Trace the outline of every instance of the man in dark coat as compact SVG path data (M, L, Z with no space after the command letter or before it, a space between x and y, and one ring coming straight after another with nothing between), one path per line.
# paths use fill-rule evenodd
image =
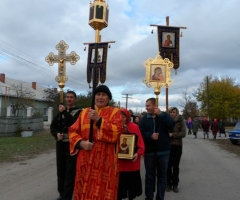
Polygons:
M59 112L54 118L51 124L50 129L52 134L56 140L56 148L57 170L57 174L58 190L60 197L56 200L72 200L72 198L74 187L75 178L76 170L76 156L70 156L69 138L68 133L68 127L72 125L77 119L81 111L80 109L75 106L76 97L76 93L72 91L68 91L65 98L67 106L59 105ZM62 115L62 130L60 130L60 123L61 125L60 115Z
M140 122L139 126L144 140L145 146L145 150L144 161L146 173L145 182L145 192L146 200L153 200L154 198L156 172L157 170L157 191L156 200L163 200L164 198L167 181L167 169L170 151L170 139L168 130L172 130L175 124L171 116L167 113L160 110L156 105L156 98L151 98L146 101L146 109L148 114L143 117Z

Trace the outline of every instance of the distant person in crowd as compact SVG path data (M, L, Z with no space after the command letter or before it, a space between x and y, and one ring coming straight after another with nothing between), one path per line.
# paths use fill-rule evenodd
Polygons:
M65 99L66 103L66 107L63 105L59 105L59 112L54 118L51 124L50 129L52 134L56 140L56 149L57 171L57 181L59 196L56 200L72 200L75 179L76 169L76 156L70 156L70 147L68 131L68 127L72 125L77 119L81 111L78 107L75 106L76 99L76 93L73 91L67 91ZM62 122L62 131L60 128L61 120ZM62 115L62 121L60 118L60 115Z
M213 139L216 139L217 133L219 130L219 124L216 118L215 117L211 125L212 135L213 133Z
M131 109L128 110L130 114L130 122L134 122L135 121L135 117L136 117Z
M162 68L158 67L157 66L154 70L154 74L152 76L152 80L164 81L164 76L163 75Z
M145 178L145 199L151 200L155 199L162 200L164 199L166 186L167 182L167 168L169 159L170 149L170 143L169 130L173 129L175 124L171 116L167 113L160 110L156 105L156 98L149 98L146 102L146 109L148 113L141 119L139 126L144 140L145 146L144 162L145 166L146 173ZM156 196L154 199L155 181L157 177L157 189Z
M221 134L224 134L226 138L225 125L222 118L221 118L219 122L219 137L221 137Z
M169 133L171 145L169 160L168 165L167 180L167 184L166 191L169 192L172 188L175 193L179 193L178 183L179 185L179 166L182 153L182 148L183 144L182 140L186 135L186 127L184 119L180 114L179 116L179 110L175 107L171 107L173 108L169 108L169 113L173 119L175 123L175 125L173 129L168 131L170 132Z
M117 196L119 176L118 171L118 148L116 148L120 141L120 136L123 131L121 112L118 108L107 105L112 98L111 90L105 85L101 85L96 88L94 96L95 98L95 109L90 108L86 108L82 111L77 120L69 129L70 147L70 151L71 155L77 155L76 174L74 192L74 200L116 200ZM93 141L89 141L90 127L90 121L94 120L93 129Z
M209 138L209 129L210 125L209 122L205 116L202 121L202 126L204 138L204 140L206 135L208 140Z
M194 137L194 139L198 139L197 138L198 129L202 127L201 126L199 122L197 117L196 116L192 122L192 129Z
M139 125L140 119L140 117L138 116L136 116L134 122L135 124Z
M173 43L171 39L171 36L169 35L167 35L167 39L165 41L163 46L166 47L173 47Z
M124 134L134 133L136 138L135 137L136 141L135 143L133 159L132 160L126 159L118 159L119 161L119 177L118 196L118 200L127 199L132 200L136 198L142 194L142 184L140 172L141 157L144 153L144 142L140 131L138 126L135 124L129 121L130 119L130 112L123 108L121 108L122 119L123 125L125 129Z
M190 116L186 122L186 125L188 129L188 135L191 135L192 133L192 120Z

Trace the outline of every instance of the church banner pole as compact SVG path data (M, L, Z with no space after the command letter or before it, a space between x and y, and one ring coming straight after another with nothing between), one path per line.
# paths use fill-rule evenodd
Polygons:
M95 109L95 95L96 83L97 85L96 80L96 76L97 62L98 52L97 54L98 50L98 42L96 42L95 45L95 55L94 60L93 75L92 73L93 78L92 93L92 97L91 108L94 109ZM92 142L93 140L93 130L94 120L91 119L90 124L90 130L89 141Z
M90 2L89 24L95 31L95 40L94 47L95 48L92 48L93 46L89 47L88 63L87 70L87 77L89 85L92 79L92 96L91 109L95 109L95 90L98 84L99 80L99 72L100 74L100 79L101 83L104 83L106 78L106 67L107 48L108 42L105 43L105 48L101 42L101 40L100 31L108 26L109 10L108 5L107 5L105 0L94 0L94 3ZM93 140L93 129L94 121L90 119L90 124L89 141L92 142ZM94 65L92 65L91 61L93 61L93 58L90 56L93 56L93 52L94 50ZM99 51L101 48L102 54L101 56ZM98 57L102 57L99 61ZM103 54L106 55L106 56L103 56ZM99 43L101 43L100 45L99 47ZM100 64L100 68L98 64Z

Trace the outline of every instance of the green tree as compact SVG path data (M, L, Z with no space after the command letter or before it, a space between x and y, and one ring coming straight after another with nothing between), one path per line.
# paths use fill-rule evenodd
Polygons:
M206 76L203 81L200 85L198 89L193 94L196 98L201 104L201 110L203 114L207 116L209 115L210 119L217 118L229 119L230 118L236 119L239 118L240 114L240 104L238 103L240 100L240 87L238 83L237 85L235 81L233 78L227 77L222 78L210 76Z

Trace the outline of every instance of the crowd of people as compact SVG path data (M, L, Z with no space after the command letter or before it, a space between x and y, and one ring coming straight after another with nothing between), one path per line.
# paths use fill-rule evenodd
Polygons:
M216 139L217 135L218 132L220 138L222 134L224 134L226 138L225 124L222 118L221 117L218 121L215 117L212 121L210 121L206 118L208 117L203 117L203 119L201 123L200 122L196 116L193 121L191 118L190 116L186 122L186 125L188 129L188 135L194 134L194 139L197 139L197 134L199 129L202 129L203 133L204 139L209 139L209 133L211 130L213 137L213 139Z
M196 140L199 128L203 130L204 139L209 137L209 129L212 129L213 137L216 139L217 132L226 136L224 123L222 119L218 122L215 118L210 124L205 116L200 124L197 118L191 119L190 117L185 121L176 107L171 107L168 112L163 112L156 105L156 98L148 98L145 103L147 114L143 116L137 116L130 110L109 106L109 102L112 98L112 94L108 87L104 85L99 85L94 92L95 102L94 108L86 108L82 110L75 106L76 98L75 92L71 91L67 92L65 100L67 105L59 105L59 112L53 120L50 128L52 134L56 140L57 180L59 196L57 200L96 200L118 200L127 199L132 200L142 195L143 191L142 184L142 179L140 174L141 162L141 158L144 158L145 174L145 186L144 191L146 200L163 200L166 192L172 191L178 194L179 174L179 167L182 154L183 139L188 131L188 135L193 134ZM125 155L122 157L118 156L121 154Z

